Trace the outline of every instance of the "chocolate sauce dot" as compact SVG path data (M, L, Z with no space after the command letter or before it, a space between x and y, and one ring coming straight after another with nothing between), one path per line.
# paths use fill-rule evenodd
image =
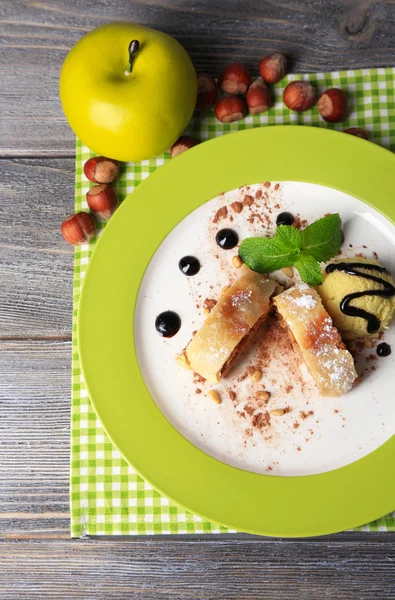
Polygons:
M281 212L277 217L276 222L277 226L282 225L292 225L293 221L295 220L293 215L289 212Z
M386 357L390 355L392 351L390 345L384 342L378 345L376 351L378 356L381 357Z
M172 311L166 311L159 314L156 318L155 323L155 327L158 333L163 337L170 338L177 334L181 326L181 320L178 314Z
M198 259L193 256L186 256L181 258L178 264L180 270L187 276L194 276L199 272L200 268L200 263Z
M216 235L216 243L222 248L226 250L234 248L238 243L239 239L237 234L234 230L230 229L221 229Z

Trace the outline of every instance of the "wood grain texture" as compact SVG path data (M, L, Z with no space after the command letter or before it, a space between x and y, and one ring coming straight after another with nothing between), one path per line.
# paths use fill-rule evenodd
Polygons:
M0 341L0 537L11 535L51 535L58 534L69 535L69 469L71 342L57 341L21 341Z
M73 252L62 240L58 226L73 209L74 182L74 138L61 111L58 95L59 70L68 51L86 31L110 20L134 20L174 35L189 51L197 69L217 75L231 60L242 60L256 73L258 61L267 52L280 48L292 58L292 71L304 71L376 66L395 66L395 2L391 0L330 0L323 2L312 0L222 0L214 3L210 0L66 0L2 0L0 7L0 159L0 374L0 598L71 598L217 599L348 600L395 599L395 534L347 533L315 540L287 541L253 538L175 538L69 541L69 456L72 282Z
M390 600L395 598L395 546L373 540L368 544L334 541L324 544L318 542L244 541L167 541L133 540L129 542L101 541L70 542L59 541L0 542L0 567L1 595L2 599L61 598L120 598L152 600L188 599L213 600L281 599L290 600Z
M71 336L73 253L73 249L64 242L60 232L60 226L65 217L74 211L74 159L28 159L4 160L0 161L0 277L2 291L0 295L0 337Z
M214 2L210 0L111 0L99 3L95 0L47 0L25 2L21 0L2 0L0 14L0 68L2 73L0 126L2 133L0 140L0 156L32 155L40 156L53 154L72 156L74 152L74 139L62 113L58 95L58 82L61 65L68 51L84 33L101 24L114 20L131 20L166 32L174 36L185 46L198 70L218 75L226 64L236 59L243 61L256 73L259 60L268 52L278 49L285 51L292 59L291 70L301 72L347 68L395 65L395 3L391 0L329 0L322 2L311 0L243 0L225 0Z

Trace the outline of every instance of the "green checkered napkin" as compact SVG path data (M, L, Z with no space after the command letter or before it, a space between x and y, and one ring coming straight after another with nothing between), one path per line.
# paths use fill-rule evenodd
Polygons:
M77 345L77 315L81 287L89 259L95 242L75 250L73 302L72 385L71 470L71 535L78 538L87 535L216 533L230 532L225 528L206 521L174 505L149 485L129 466L109 440L96 416L88 397L81 371ZM367 129L371 141L395 151L395 69L353 70L329 73L317 73L306 75L289 75L274 87L275 106L263 115L249 116L236 123L222 124L215 119L213 112L194 115L186 132L202 141L227 133L254 127L279 124L301 124L340 129L357 126ZM316 107L302 114L290 112L282 102L282 90L288 82L295 79L307 79L322 91L329 87L340 87L349 93L351 108L350 117L347 122L335 125L326 123L320 118ZM153 160L123 164L116 186L121 201L144 179L170 157L167 153ZM83 164L93 154L77 140L76 161L75 210L87 210L85 195L90 186L83 174ZM395 531L395 513L360 528L365 531Z

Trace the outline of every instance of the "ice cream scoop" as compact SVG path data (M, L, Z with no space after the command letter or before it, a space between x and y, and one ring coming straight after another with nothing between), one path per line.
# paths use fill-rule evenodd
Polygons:
M395 308L395 284L389 271L377 261L360 257L346 258L335 261L326 267L323 274L323 283L318 289L324 305L344 339L354 339L364 337L377 337L380 332L388 327Z

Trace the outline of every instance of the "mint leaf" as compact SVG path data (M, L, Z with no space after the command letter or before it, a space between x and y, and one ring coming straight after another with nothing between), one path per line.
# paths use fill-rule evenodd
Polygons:
M316 260L320 262L325 262L337 254L342 244L342 239L341 220L340 216L337 212L336 214L329 215L316 221L300 232L301 247L304 254L308 254Z
M306 254L305 255L303 251L295 263L295 265L299 273L302 280L306 283L312 286L316 286L322 283L322 275L321 268L318 262L315 260L313 256Z
M301 244L301 240L300 233L296 228L288 225L279 225L276 231L275 239L281 242L285 246L293 249L300 248Z
M271 272L284 267L293 265L297 259L300 253L299 248L292 248L290 244L288 246L275 238L246 238L242 243L239 249L239 256L248 267L256 272L263 273Z

